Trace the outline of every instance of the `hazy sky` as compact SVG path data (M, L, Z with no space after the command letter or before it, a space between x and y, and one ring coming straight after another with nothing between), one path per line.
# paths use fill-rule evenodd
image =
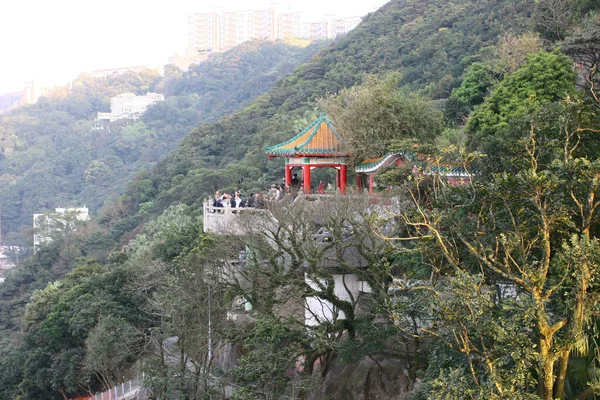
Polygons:
M19 0L3 3L0 7L0 93L22 90L25 81L35 79L54 84L63 84L73 79L81 72L107 68L152 64L165 64L170 56L176 53L183 55L187 41L187 14L222 6L232 10L263 8L275 1L251 0L165 0L105 0L97 2L81 0ZM279 3L289 3L296 9L303 11L305 17L335 14L342 16L363 15L385 4L388 0L306 0L284 1Z

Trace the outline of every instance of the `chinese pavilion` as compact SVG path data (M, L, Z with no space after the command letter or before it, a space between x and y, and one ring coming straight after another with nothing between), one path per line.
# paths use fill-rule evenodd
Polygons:
M292 168L302 168L302 176L304 193L311 194L311 170L320 167L330 167L337 170L337 186L342 194L346 194L347 176L347 160L350 155L349 146L337 133L331 120L323 114L300 133L287 141L273 146L266 146L266 153L270 158L279 157L285 157L285 181L286 185L292 185Z

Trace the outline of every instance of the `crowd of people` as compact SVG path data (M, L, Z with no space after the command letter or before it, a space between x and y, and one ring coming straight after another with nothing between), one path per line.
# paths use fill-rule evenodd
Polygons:
M247 197L242 196L240 190L230 193L221 193L218 189L215 193L213 201L213 207L249 208L256 208L261 209L266 207L267 202L287 200L293 202L300 192L303 192L303 182L298 179L296 174L294 174L291 185L285 184L272 184L270 189L266 195L259 193L252 193ZM318 194L323 194L325 190L325 182L321 180L317 190Z
M251 193L249 197L245 198L241 196L241 192L237 190L232 194L226 193L221 194L217 189L214 196L213 207L220 207L243 208L265 208L265 200L261 193Z

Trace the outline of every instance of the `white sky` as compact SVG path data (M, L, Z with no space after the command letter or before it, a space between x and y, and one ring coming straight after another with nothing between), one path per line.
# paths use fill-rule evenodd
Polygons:
M75 78L79 73L99 69L151 64L165 65L169 57L177 53L184 55L187 39L187 14L211 9L217 6L233 10L266 8L274 0L103 0L98 2L81 0L18 0L3 1L0 7L0 93L22 90L26 80L36 79L53 84L64 84ZM294 8L302 11L305 19L331 14L342 16L364 15L385 4L389 0L296 0L287 2Z

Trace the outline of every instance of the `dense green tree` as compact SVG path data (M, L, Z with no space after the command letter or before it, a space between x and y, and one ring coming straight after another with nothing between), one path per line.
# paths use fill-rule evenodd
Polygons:
M525 398L536 393L542 399L567 398L567 378L573 355L579 348L584 354L595 339L587 333L595 322L594 315L600 299L596 277L600 271L600 246L597 235L600 183L600 164L598 160L598 125L596 105L587 103L575 95L552 105L555 114L540 114L512 145L513 151L511 166L495 165L497 173L466 187L434 185L427 204L414 202L415 209L399 216L410 234L397 240L419 243L421 253L434 274L444 278L430 282L427 289L435 293L430 324L421 329L440 338L464 358L462 364L440 372L432 387L433 398L445 398L461 391L473 398ZM597 389L595 378L580 386L573 384L568 389L572 396L585 396ZM597 375L598 359L589 364L591 377Z
M422 143L431 142L442 130L442 116L440 111L432 104L423 99L408 93L404 93L398 89L399 75L391 74L383 78L368 77L362 85L343 90L336 96L332 96L325 100L323 106L335 122L336 128L344 139L350 145L353 156L359 162L367 159L384 155L393 141L401 139L413 139Z
M451 121L459 123L473 110L474 106L481 104L488 93L494 82L493 73L489 68L480 63L473 63L467 72L460 86L452 91L444 110L445 117Z
M302 394L302 390L310 387L308 383L300 380L291 378L299 362L299 355L303 353L303 347L309 346L309 339L303 330L295 330L275 318L264 317L257 320L256 327L248 333L243 342L246 353L240 360L232 374L238 387L234 392L232 398L238 400L289 398L288 393L298 391ZM290 384L298 387L290 389Z
M499 163L505 163L514 158L515 152L512 148L522 136L522 132L529 130L530 121L538 115L547 104L575 95L574 75L571 62L566 56L543 51L529 56L526 63L513 74L508 76L494 88L486 102L475 109L467 123L466 128L472 134L473 140L471 146L484 152L492 162L486 164L493 167ZM552 112L546 108L549 118Z
M143 329L144 324L138 310L141 301L124 290L126 272L121 269L108 270L95 263L89 263L75 269L61 282L48 284L46 288L34 293L23 317L23 341L19 348L24 361L21 366L21 383L12 391L19 394L14 398L42 399L71 397L107 388L114 382L123 378L123 373L136 359L131 352L115 354L117 345L131 347L136 343L139 347L140 340L127 324L134 324ZM122 324L121 335L128 334L117 341L109 340L107 329L112 322ZM120 332L113 329L111 334L112 340Z
M153 396L186 399L201 399L211 392L210 380L214 370L213 359L216 355L225 317L223 305L223 279L219 267L222 263L222 255L217 252L218 246L214 239L202 233L201 219L194 209L180 205L168 208L158 219L149 223L130 246L127 264L134 277L129 283L129 288L145 298L144 315L153 322L150 341L144 362L144 370Z
M86 369L99 378L105 388L112 388L122 381L132 363L142 354L144 342L140 339L140 334L127 320L111 315L105 315L100 318L94 328L90 330L85 341L85 357L83 361Z

